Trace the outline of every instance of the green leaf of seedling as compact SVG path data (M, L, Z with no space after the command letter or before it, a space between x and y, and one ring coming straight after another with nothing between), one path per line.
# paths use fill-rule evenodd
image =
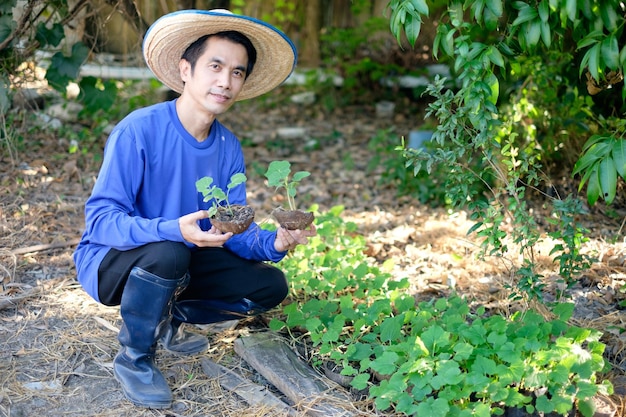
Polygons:
M292 180L294 182L298 182L307 177L311 175L310 172L304 171L298 171L293 175Z
M212 177L203 177L196 181L195 185L198 192L203 192L209 188L213 182L214 181Z
M500 345L493 345L496 349L498 357L504 361L508 363L513 363L518 360L519 360L520 354L517 350L515 344L508 341Z
M212 191L213 195L213 199L219 204L221 202L226 200L226 195L224 191L219 188L215 187Z
M230 181L227 187L229 190L247 181L247 178L245 174L241 173L236 173L231 176Z
M265 175L268 180L268 185L276 187L282 186L284 181L289 175L291 171L291 165L289 161L272 161L269 165Z
M288 196L293 197L297 194L296 185L292 183L288 185L287 186L286 188Z

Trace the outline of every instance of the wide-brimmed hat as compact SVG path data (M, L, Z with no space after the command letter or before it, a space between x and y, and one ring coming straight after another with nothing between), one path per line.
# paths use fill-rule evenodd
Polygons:
M179 63L183 53L192 43L202 36L223 31L237 31L247 36L256 49L257 57L253 70L246 80L237 100L247 99L261 95L273 89L285 81L293 71L297 58L297 51L292 41L283 33L273 26L254 18L235 14L223 8L213 10L186 10L174 12L163 16L153 23L145 35L142 48L145 61L158 80L171 89L179 93L183 92L183 82L180 76Z

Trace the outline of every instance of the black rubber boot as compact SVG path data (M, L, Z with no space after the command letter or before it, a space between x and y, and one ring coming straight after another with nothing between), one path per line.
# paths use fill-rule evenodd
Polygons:
M181 292L187 287L190 278L187 273L179 282L171 304L167 311L166 315L163 320L160 341L164 349L170 352L182 355L191 355L206 351L208 348L208 339L204 336L183 330L183 322L175 317L172 317L173 309L176 304L176 299Z
M268 310L260 305L248 299L244 298L239 301L234 303L228 303L218 300L183 300L175 303L173 313L173 319L188 323L201 324L210 324L224 321L249 317L264 313Z
M161 322L166 312L171 309L171 301L178 286L178 280L171 280L165 279L136 267L130 273L121 299L120 310L123 321L123 325L118 336L118 340L122 346L113 363L114 375L121 385L125 396L136 406L159 409L170 407L172 402L172 394L167 382L154 362L155 351Z
M209 345L207 337L194 333L184 331L182 327L183 323L175 318L171 318L168 324L164 329L160 341L164 349L172 353L183 355L191 355L203 352L207 350Z

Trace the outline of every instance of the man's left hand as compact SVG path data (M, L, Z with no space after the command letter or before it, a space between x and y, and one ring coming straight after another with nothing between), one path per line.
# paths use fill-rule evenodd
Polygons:
M274 246L277 251L282 252L293 249L300 244L308 244L308 238L316 235L317 234L315 226L311 225L308 229L302 230L288 230L285 228L281 227L277 230L275 243Z

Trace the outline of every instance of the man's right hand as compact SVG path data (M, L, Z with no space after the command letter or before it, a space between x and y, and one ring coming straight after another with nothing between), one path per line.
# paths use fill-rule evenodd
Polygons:
M182 235L185 240L199 247L221 247L234 234L231 232L223 233L213 225L209 231L203 231L199 226L198 221L209 217L207 210L201 210L184 216L179 218L179 226Z

